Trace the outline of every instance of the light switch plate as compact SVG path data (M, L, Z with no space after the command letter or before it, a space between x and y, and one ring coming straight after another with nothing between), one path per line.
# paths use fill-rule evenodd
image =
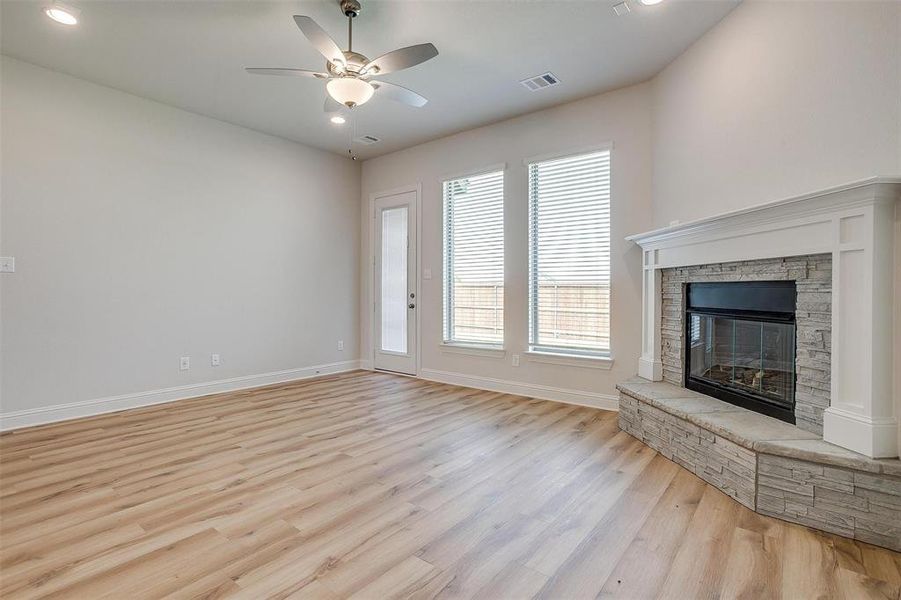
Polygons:
M0 272L5 273L11 273L15 272L15 257L0 257Z
M431 268L425 268L423 272L423 279L426 280L431 280L432 278L432 272Z

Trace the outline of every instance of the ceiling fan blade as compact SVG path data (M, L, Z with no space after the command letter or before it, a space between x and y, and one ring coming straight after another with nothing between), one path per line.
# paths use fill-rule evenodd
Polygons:
M331 96L327 95L325 100L324 107L324 113L334 113L341 112L345 107L345 106L333 99Z
M244 68L248 73L262 75L294 76L307 77L322 79L328 79L330 76L326 73L312 71L303 69L283 68Z
M376 93L396 101L418 108L424 106L428 101L426 98L404 87L391 83L378 81L374 81L370 83L376 89Z
M365 65L363 72L371 75L384 74L411 67L426 61L438 55L438 50L432 43L426 43L407 47L390 52L374 59Z
M307 16L294 15L295 22L302 32L316 49L330 62L344 64L345 58L343 53L335 41L311 18Z

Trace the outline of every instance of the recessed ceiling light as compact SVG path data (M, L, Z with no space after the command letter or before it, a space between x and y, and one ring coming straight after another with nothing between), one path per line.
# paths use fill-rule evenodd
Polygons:
M55 1L54 3L44 8L44 12L48 17L57 22L69 26L76 25L81 11L73 7Z
M335 115L330 118L330 122L337 125L341 125L345 123L347 121L346 120L343 116L339 115Z
M663 0L639 0L642 4L647 6L659 4Z

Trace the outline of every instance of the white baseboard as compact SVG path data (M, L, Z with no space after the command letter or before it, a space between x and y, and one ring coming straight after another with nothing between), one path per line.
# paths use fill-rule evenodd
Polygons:
M86 417L202 396L298 380L359 369L360 360L352 360L254 375L242 376L216 381L199 383L148 391L4 413L0 413L0 430L9 430L66 420Z
M589 392L491 378L467 375L458 373L427 369L421 369L420 378L438 382L491 391L507 393L577 405L614 411L618 411L618 396L614 395Z
M894 458L899 456L898 437L898 421L893 417L887 417L875 418L854 413L832 405L823 412L823 440L873 458Z

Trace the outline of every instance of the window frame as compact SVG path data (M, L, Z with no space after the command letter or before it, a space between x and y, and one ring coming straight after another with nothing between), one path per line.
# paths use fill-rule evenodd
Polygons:
M527 238L527 354L531 360L538 362L551 362L557 364L571 364L575 366L595 362L604 364L604 368L610 368L613 360L614 340L612 326L612 309L614 266L612 258L613 224L612 225L614 143L610 141L593 146L578 149L534 156L523 159L523 164L526 168L528 233ZM611 248L611 257L608 265L609 281L608 336L609 341L608 348L604 350L596 350L536 343L538 339L537 294L533 273L537 272L537 252L533 251L533 243L537 221L534 217L531 181L531 166L540 163L602 152L609 152L610 194L608 204L611 214L608 234Z
M501 163L441 176L439 182L441 191L442 229L442 340L440 345L443 351L463 353L470 353L491 358L504 358L507 337L506 324L506 241L506 231L507 163ZM502 216L501 220L504 252L502 262L504 291L502 333L502 340L497 343L454 339L452 334L454 321L452 297L454 286L450 275L453 268L453 254L452 241L448 237L448 204L445 192L446 184L458 180L486 175L495 173L501 173L502 192L501 196Z

